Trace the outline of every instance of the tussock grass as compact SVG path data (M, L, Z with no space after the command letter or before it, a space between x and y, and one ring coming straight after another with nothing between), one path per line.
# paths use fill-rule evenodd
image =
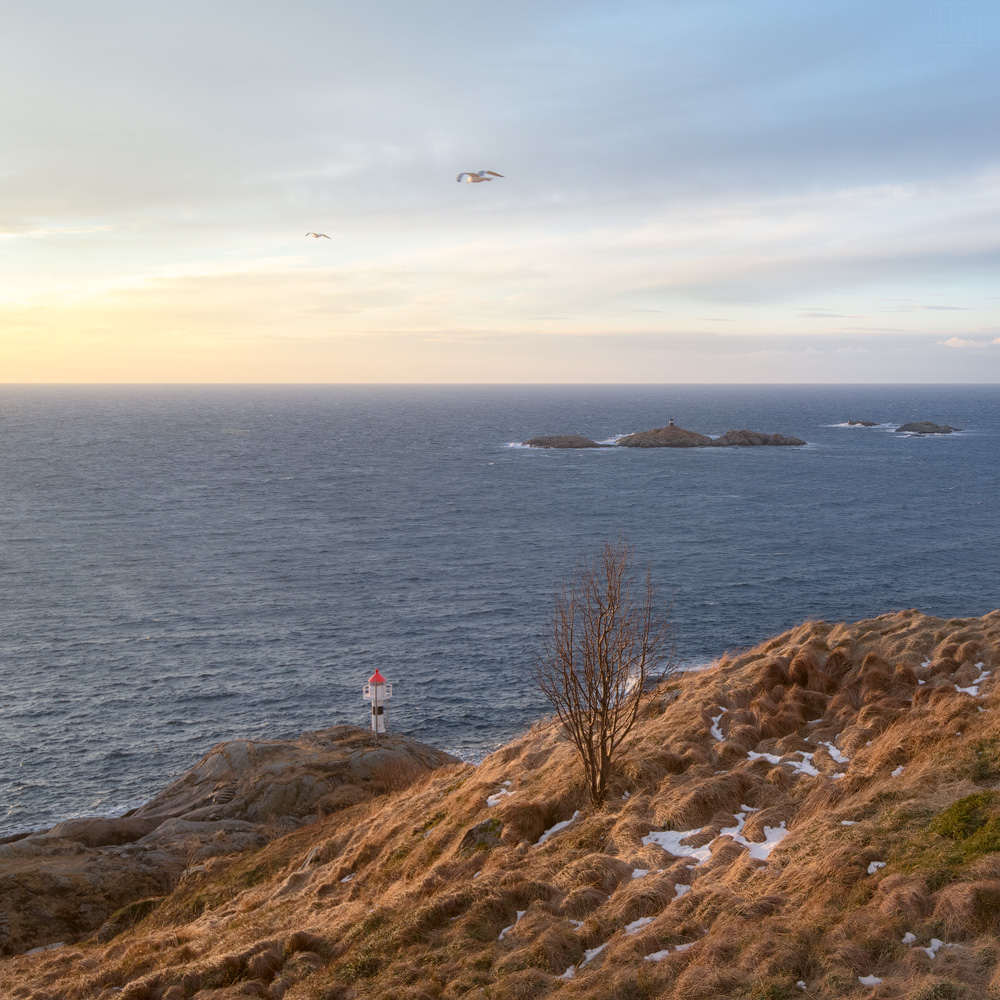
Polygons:
M670 689L651 694L649 710L611 785L615 791L599 811L588 805L575 753L552 723L543 722L475 767L455 766L421 778L386 772L383 797L353 804L244 856L214 859L158 904L121 914L116 938L0 962L0 996L86 1000L99 996L182 1000L251 996L311 1000L564 997L758 1000L870 996L857 977L880 976L879 997L1000 997L1000 681L983 680L978 699L957 690L1000 666L1000 611L977 619L934 620L909 610L851 625L807 622L753 650L729 653L710 669L671 680ZM695 831L688 845L712 845L708 862L673 856L643 837L666 830ZM741 839L713 839L743 814L741 837L755 845L782 828L789 833L771 854L754 859ZM578 811L578 819L537 847L539 836ZM485 802L503 786L513 793L492 809ZM931 960L924 950L934 938L946 942ZM721 709L721 743L709 732ZM808 760L820 775L796 770ZM749 760L749 752L783 758Z

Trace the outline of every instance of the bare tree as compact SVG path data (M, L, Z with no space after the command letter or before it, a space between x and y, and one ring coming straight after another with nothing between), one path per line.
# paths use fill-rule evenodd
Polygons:
M637 723L645 684L650 677L663 677L673 666L673 650L667 646L671 631L666 613L656 608L656 590L648 566L643 580L638 582L632 568L634 548L621 539L614 543L605 540L594 559L580 559L571 584L556 594L554 614L535 664L535 683L553 706L569 738L580 754L592 801L597 805L604 799L615 758Z

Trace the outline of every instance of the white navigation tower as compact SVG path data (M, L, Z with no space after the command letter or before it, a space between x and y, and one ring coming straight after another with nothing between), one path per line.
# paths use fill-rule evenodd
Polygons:
M387 682L377 668L375 672L370 678L363 690L363 699L371 702L371 719L370 728L373 733L382 733L386 731L385 716L385 702L392 697L392 684Z

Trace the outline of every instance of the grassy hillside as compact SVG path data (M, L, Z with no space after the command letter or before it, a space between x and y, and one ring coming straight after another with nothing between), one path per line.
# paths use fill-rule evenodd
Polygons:
M1000 996L1000 704L992 675L1000 664L1000 611L977 619L935 620L911 610L845 626L811 622L701 672L676 675L651 696L636 743L624 759L604 809L588 806L578 762L554 725L542 724L476 766L447 766L403 790L337 812L251 853L212 861L185 875L173 892L118 916L119 935L0 962L0 995L21 998L190 998L267 997L378 1000L469 997L511 1000L547 997L779 1000L783 998L904 997L919 1000Z

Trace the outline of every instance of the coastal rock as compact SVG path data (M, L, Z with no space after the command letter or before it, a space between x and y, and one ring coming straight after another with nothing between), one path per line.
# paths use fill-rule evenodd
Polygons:
M588 438L578 435L550 435L536 437L522 443L526 446L540 448L565 449L598 448L603 446Z
M769 434L746 430L729 430L723 435L711 441L711 445L716 447L737 446L799 446L807 444L803 440L778 433Z
M952 427L948 425L938 425L931 422L910 422L896 428L896 432L900 432L916 434L946 434L962 430L962 428Z
M850 426L873 427L878 425L876 422L872 421L854 420L847 420L847 425Z
M671 422L668 426L630 434L621 438L616 442L618 446L638 448L673 447L677 448L710 446L713 442L710 437L678 427Z
M717 439L676 426L672 419L667 426L625 435L614 442L617 446L635 448L673 448L743 446L799 446L807 443L797 438L746 430L731 430ZM574 435L557 435L533 438L523 443L527 446L543 448L598 448L611 446L599 444L585 437Z
M386 792L400 790L434 769L459 762L455 757L399 734L381 734L377 745L368 731L349 726L340 726L287 740L235 740L219 744L184 775L139 808L121 817L99 817L67 820L46 831L9 839L0 845L0 955L21 952L53 941L72 941L103 925L105 937L123 922L110 917L137 900L162 896L171 891L186 870L211 858L260 848L274 837L337 810Z

